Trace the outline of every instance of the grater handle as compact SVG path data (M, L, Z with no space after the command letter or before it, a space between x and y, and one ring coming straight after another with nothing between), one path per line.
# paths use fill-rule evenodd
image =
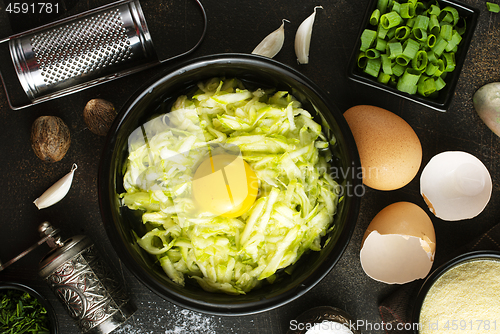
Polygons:
M165 62L173 60L187 55L191 53L196 49L197 49L204 39L207 30L208 20L207 16L206 11L202 3L198 0L194 0L197 4L201 12L203 20L203 29L199 39L198 40L194 46L190 49L184 52L174 56L165 59L161 59L160 62Z

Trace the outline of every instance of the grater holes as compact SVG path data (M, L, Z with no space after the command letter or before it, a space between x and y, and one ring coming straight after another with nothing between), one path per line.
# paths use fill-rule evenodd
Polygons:
M35 35L30 40L35 58L45 82L51 84L77 76L85 74L131 59L130 43L118 9L117 9L62 26L51 31ZM54 73L54 68L58 69Z

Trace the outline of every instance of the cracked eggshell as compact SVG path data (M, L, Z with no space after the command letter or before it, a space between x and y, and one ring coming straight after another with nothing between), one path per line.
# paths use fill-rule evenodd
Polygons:
M364 235L361 247L360 256L361 265L366 274L375 280L391 284L402 284L426 277L430 271L433 264L436 247L436 241L434 227L431 220L425 211L415 204L408 202L397 202L386 207L377 214L370 223Z
M447 151L434 156L423 169L420 180L420 192L431 212L441 219L448 221L455 221L473 218L482 212L490 200L492 191L492 182L490 174L484 164L475 156L466 152L458 151Z

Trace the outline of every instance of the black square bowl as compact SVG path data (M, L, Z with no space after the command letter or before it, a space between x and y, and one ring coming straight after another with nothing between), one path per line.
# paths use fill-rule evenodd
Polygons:
M480 10L458 1L444 0L436 0L441 9L447 6L451 6L457 10L461 18L465 19L466 30L462 36L462 40L458 46L458 49L455 55L456 68L451 72L447 73L445 80L446 84L444 88L439 91L438 97L426 97L416 94L409 94L398 90L392 86L378 82L376 78L365 73L357 64L357 59L361 44L361 35L366 28L376 30L375 26L370 25L369 21L373 11L377 8L378 0L370 0L360 28L354 50L351 56L348 68L348 78L356 82L364 84L381 91L387 92L401 98L409 100L433 109L439 111L443 112L447 110L451 103L468 50L475 31Z

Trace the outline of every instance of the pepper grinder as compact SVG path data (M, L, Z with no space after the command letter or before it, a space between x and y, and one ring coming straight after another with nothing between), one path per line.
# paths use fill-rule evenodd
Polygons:
M39 231L42 238L48 237L46 243L53 249L40 261L39 275L45 280L67 309L70 315L77 323L82 333L97 334L107 334L125 322L137 309L130 299L122 281L116 278L112 270L102 259L94 248L93 242L87 237L83 235L78 235L63 241L54 228L47 221L39 225Z

